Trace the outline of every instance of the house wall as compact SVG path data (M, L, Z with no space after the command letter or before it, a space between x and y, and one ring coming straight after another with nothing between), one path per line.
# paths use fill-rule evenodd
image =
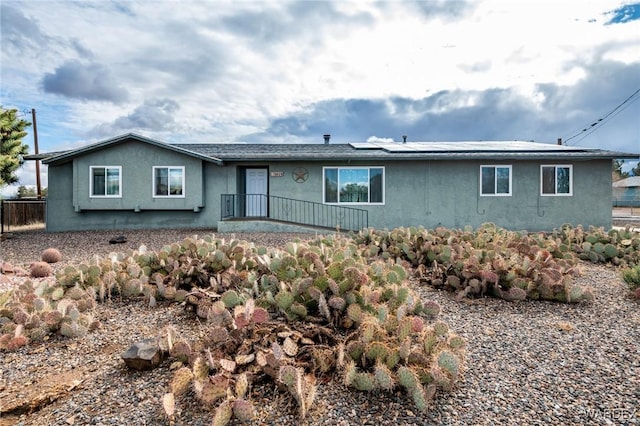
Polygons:
M611 160L598 160L581 162L515 161L510 162L473 161L311 162L274 162L269 165L269 195L323 203L323 166L385 166L385 205L352 205L369 211L369 227L392 228L400 226L413 226L462 228L468 225L476 227L488 221L509 229L550 230L566 223L609 228L611 224ZM220 166L144 143L133 142L129 144L121 144L75 158L72 162L49 166L49 184L47 210L47 231L108 229L181 228L216 228L221 217L221 194L242 193L240 174L243 167L265 166L259 163L239 163ZM152 198L151 180L153 165L186 166L186 195L184 199L158 200ZM123 165L123 197L119 199L89 199L89 165ZM512 197L480 197L479 192L479 176L481 164L512 164ZM573 196L540 196L540 164L573 164ZM293 170L301 166L308 170L308 179L300 184L293 179ZM265 231L270 226L265 221Z
M77 157L73 161L74 175L78 177L74 181L74 207L84 210L133 210L137 208L141 210L193 210L204 206L202 160L148 144L134 141L126 143L115 145L108 149L93 152ZM122 166L122 179L121 198L102 198L90 197L90 166ZM185 166L185 192L184 197L159 198L153 196L153 166Z
M47 200L47 230L53 232L71 230L116 229L175 228L212 228L216 226L219 215L219 201L217 177L223 171L220 167L197 158L136 141L130 141L77 157L66 163L48 166L49 188ZM154 166L185 166L185 197L157 198L152 196L152 171ZM122 177L121 198L97 198L89 196L89 180L90 166L122 166Z
M424 226L428 228L439 226L461 228L468 225L475 227L487 222L492 222L499 226L516 230L524 229L532 231L551 230L565 223L611 228L611 177L609 160L583 162L566 162L532 161L510 162L476 161L453 161L371 162L285 164L271 164L270 171L283 171L283 177L270 177L269 186L270 194L322 203L322 166L385 166L385 205L356 205L352 206L368 210L369 226L376 228L392 228L400 226ZM540 164L556 165L573 164L573 196L540 196ZM489 164L512 164L512 196L479 196L479 183L480 166ZM303 183L296 183L292 178L292 171L297 167L305 167L309 172L309 179Z

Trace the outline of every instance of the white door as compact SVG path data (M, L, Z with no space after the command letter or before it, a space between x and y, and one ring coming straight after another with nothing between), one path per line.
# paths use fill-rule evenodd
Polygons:
M267 217L267 200L268 178L268 169L246 169L245 175L246 181L246 216L250 216Z

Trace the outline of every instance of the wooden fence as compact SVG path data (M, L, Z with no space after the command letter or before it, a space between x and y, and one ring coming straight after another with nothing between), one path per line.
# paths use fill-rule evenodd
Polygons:
M46 200L42 199L18 199L14 200L2 200L0 206L0 232L10 231L11 227L16 227L29 225L39 223L46 223Z

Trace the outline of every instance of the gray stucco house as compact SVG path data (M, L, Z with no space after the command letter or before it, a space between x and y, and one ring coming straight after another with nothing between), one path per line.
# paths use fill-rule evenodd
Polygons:
M564 223L611 227L611 179L612 159L638 159L638 154L519 141L491 142L413 142L333 144L325 134L325 144L168 144L134 134L127 134L69 151L31 156L31 160L41 159L48 167L47 230L53 232L72 230L167 228L216 228L219 232L260 230L273 231L298 230L301 225L347 230L365 227L392 228L400 226L451 227L457 228L491 222L508 229L550 230Z
M633 176L614 182L613 185L613 205L621 207L640 207L640 176Z

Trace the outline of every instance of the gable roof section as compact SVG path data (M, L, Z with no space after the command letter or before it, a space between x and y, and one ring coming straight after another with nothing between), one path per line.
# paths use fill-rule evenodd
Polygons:
M411 160L566 160L614 159L619 158L638 159L640 155L606 150L520 141L467 141L465 142L420 142L402 143L398 142L380 143L365 142L345 144L250 144L237 143L215 144L182 144L178 145L195 152L218 158L224 161L294 161L298 160L311 161L344 160L389 160L394 161Z
M214 157L204 155L198 152L193 152L182 146L174 144L169 144L135 134L129 133L124 135L119 136L73 150L54 153L44 157L43 163L48 164L55 164L67 161L80 155L104 149L111 146L132 140L148 144L189 156L195 157L208 162L212 162L221 166L222 161ZM26 156L25 159L42 159L35 156Z

